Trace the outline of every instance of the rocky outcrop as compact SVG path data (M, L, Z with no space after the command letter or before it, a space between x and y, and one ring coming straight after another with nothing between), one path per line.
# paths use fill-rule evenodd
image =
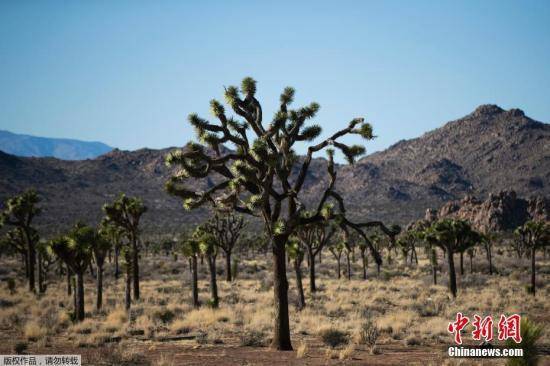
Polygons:
M531 219L550 221L550 200L543 197L537 197L530 199L519 198L514 191L502 191L496 194L490 194L488 198L484 201L479 200L469 194L459 201L452 201L448 202L441 207L436 215L440 218L451 217L467 220L472 223L474 227L483 232L504 231L512 230Z

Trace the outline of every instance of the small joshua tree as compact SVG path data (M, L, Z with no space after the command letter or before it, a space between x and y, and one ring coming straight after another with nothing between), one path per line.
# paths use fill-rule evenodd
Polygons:
M103 209L106 215L105 221L121 228L126 236L131 246L131 255L132 261L131 265L132 271L134 299L138 301L140 297L139 284L139 248L138 244L140 231L139 228L140 219L147 209L140 199L135 197L131 197L121 194L121 196L111 204L104 204Z
M224 251L226 262L226 281L230 282L232 281L231 270L231 255L245 225L243 217L229 213L225 213L217 212L214 216L206 225L208 230L210 230L215 237L217 246Z
M550 224L542 221L529 221L515 230L515 234L518 240L522 241L524 246L530 251L531 257L531 282L530 291L535 297L536 291L536 251L542 249L550 245Z
M81 223L77 223L68 235L51 240L49 244L54 253L76 274L75 313L75 320L82 321L85 316L84 285L84 273L87 268L92 257L92 248L93 244L96 239L96 234L94 229Z
M114 275L116 281L120 275L119 260L122 244L122 238L124 234L124 230L120 227L111 222L105 218L101 222L99 230L103 238L107 239L110 243L110 248L114 253ZM109 261L111 260L110 251L109 253Z
M96 292L97 296L96 301L96 309L99 310L102 308L103 290L103 269L106 257L109 251L112 247L111 241L109 239L108 234L101 230L96 234L96 238L92 244L92 250L93 258L95 262L97 267L96 280Z
M29 276L29 267L28 246L25 239L22 229L17 227L6 232L2 239L2 246L8 250L13 251L20 254L25 268L25 275L28 280Z
M329 251L330 251L336 260L337 264L337 278L340 279L341 277L341 260L342 252L344 251L345 247L344 241L340 240L333 243L331 243L328 247Z
M312 224L306 225L298 228L296 234L301 243L306 249L309 262L309 274L310 292L312 293L316 292L315 258L319 255L324 247L330 242L337 230L337 226L333 224L328 224L324 222L320 222ZM368 247L366 243L364 243L366 249ZM310 216L312 213L308 213Z
M34 293L36 289L35 282L36 246L38 237L37 232L32 226L32 220L42 211L38 206L40 199L35 190L29 190L21 194L9 199L5 203L4 210L0 212L0 228L5 225L8 225L19 229L27 247L28 277L29 290Z
M208 264L210 276L210 285L211 295L210 306L217 309L219 305L219 301L216 272L216 260L218 253L218 248L215 236L208 230L206 226L199 226L193 234L193 238L199 243L200 252L206 257Z
M449 279L449 286L451 294L455 299L457 294L456 275L454 261L454 254L462 252L476 244L480 239L480 234L473 230L467 222L462 220L446 219L434 222L425 232L426 240L442 249L446 253L448 261Z
M287 252L289 257L292 261L295 272L296 278L296 283L298 294L298 309L301 310L306 306L304 293L302 281L302 274L301 267L304 257L304 249L301 244L296 238L292 238L287 244Z
M50 272L50 268L58 261L54 254L48 242L40 240L36 246L38 267L38 285L39 293L41 294L45 292L47 287L48 272Z
M248 77L242 80L241 90L233 86L227 87L225 91L226 100L241 121L227 115L223 104L213 99L210 104L213 115L220 121L215 125L194 114L189 115L189 122L196 128L198 139L209 147L194 143L188 144L185 150L172 151L166 158L167 164L180 168L166 184L168 193L181 197L186 209L194 209L206 204L211 204L218 210L232 211L261 217L265 231L270 237L273 256L275 312L272 347L281 350L292 350L288 309L288 282L286 276L286 243L299 227L321 221L335 221L339 225L361 232L363 238L368 244L376 261L382 261L379 255L372 247L363 230L375 226L388 230L381 222L355 223L347 218L343 199L334 189L336 181L336 171L334 163L334 150L326 148L332 146L341 151L350 164L366 151L363 146L350 146L339 141L343 136L355 134L369 140L373 138L372 127L361 118L354 119L344 128L317 144L309 146L305 159L298 159L294 150L295 144L304 141L312 141L321 134L321 126L306 126L305 121L315 116L320 106L316 103L294 110L288 109L294 98L294 88L285 88L280 98L280 108L269 125L264 125L262 108L256 97L256 81ZM321 195L313 215L305 215L307 209L300 196L314 154L326 149L328 157L327 172L330 178L325 190ZM216 177L217 181L205 191L199 191L185 186L193 178ZM337 204L335 209L327 208L331 200ZM234 145L234 150L225 149L224 144Z
M197 258L200 252L200 249L198 241L191 237L184 236L183 240L179 243L181 252L184 256L188 258L190 263L190 270L192 278L192 300L194 308L198 308L200 305L198 294L198 279Z

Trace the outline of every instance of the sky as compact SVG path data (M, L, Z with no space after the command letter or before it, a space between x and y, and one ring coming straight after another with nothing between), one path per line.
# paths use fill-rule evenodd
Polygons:
M295 107L314 101L322 106L314 122L323 126L323 137L333 133L356 117L365 117L373 126L377 139L365 144L368 152L381 150L402 139L413 138L471 112L480 104L497 104L506 109L520 107L532 119L550 122L550 1L282 1L50 1L27 1L5 0L0 2L0 129L39 136L72 138L103 142L122 149L157 148L183 145L195 136L185 117L194 112L213 120L209 112L209 99L223 100L223 86L238 85L243 77L252 75L258 82L258 98L262 104L266 119L271 119L278 106L278 97L285 85L296 88ZM356 144L360 138L352 137L345 141Z

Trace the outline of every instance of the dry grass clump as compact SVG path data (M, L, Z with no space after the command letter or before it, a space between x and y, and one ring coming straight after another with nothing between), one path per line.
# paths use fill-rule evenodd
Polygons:
M34 320L30 320L25 324L24 329L24 335L27 340L32 341L36 341L41 339L48 334L47 329L41 325L38 321Z
M300 359L306 357L308 349L308 346L306 342L302 342L297 348L297 352L296 357Z
M407 329L411 324L418 316L415 312L408 310L404 310L402 311L393 311L388 313L377 319L377 325L381 332L385 332L394 335L401 335L403 331Z

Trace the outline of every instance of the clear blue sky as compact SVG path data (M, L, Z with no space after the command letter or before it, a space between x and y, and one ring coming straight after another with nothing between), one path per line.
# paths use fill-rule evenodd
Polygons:
M258 81L259 97L267 117L272 117L281 90L288 84L297 88L297 103L318 102L322 105L317 121L328 135L356 116L365 116L374 126L378 139L366 145L369 151L380 150L401 139L415 137L446 122L469 113L479 104L494 103L506 108L519 107L536 120L550 122L550 1L292 1L129 1L27 1L5 0L0 3L0 129L42 136L98 140L123 149L181 145L193 136L185 117L193 111L208 117L208 101L214 97L222 99L223 85L238 84L242 77L250 75Z

